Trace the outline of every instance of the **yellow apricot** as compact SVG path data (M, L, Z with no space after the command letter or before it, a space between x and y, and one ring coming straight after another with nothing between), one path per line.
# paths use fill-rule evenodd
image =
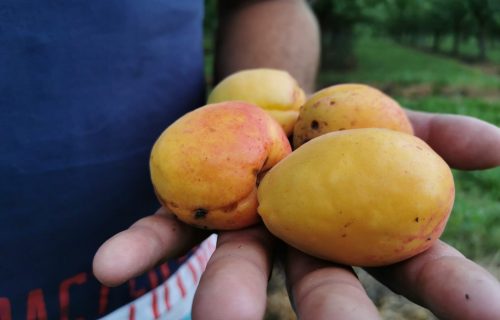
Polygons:
M317 92L311 96L300 110L299 116L295 125L293 141L295 149L309 140L328 132L358 128L368 128L372 127L385 128L413 134L413 128L405 112L396 101L376 88L362 84L341 84L328 87Z
M260 221L257 211L257 181L262 173L266 171L291 152L291 146L279 125L259 107L243 102L225 102L206 105L186 114L171 125L162 133L153 146L150 158L150 168L151 178L160 202L181 220L198 228L223 230L244 228Z
M256 105L267 111L282 127L287 135L291 135L299 113L299 108L305 103L305 94L296 81L288 72L276 69L262 68L258 68L239 71L227 77L214 87L208 98L208 103L237 100L251 103Z
M331 132L312 140L300 147L270 170L262 180L258 188L259 212L267 228L276 236L291 245L313 256L348 265L363 266L378 266L391 264L408 258L426 250L436 241L443 231L454 202L454 183L450 167L426 143L415 136L387 129L368 128Z

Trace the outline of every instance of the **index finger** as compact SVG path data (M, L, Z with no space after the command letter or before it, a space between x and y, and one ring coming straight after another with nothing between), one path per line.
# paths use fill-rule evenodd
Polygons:
M94 274L100 282L108 286L116 286L151 269L162 260L182 255L208 235L206 231L193 228L181 222L164 208L160 208L155 214L144 218L136 222L128 229L117 234L103 243L94 256L93 267Z

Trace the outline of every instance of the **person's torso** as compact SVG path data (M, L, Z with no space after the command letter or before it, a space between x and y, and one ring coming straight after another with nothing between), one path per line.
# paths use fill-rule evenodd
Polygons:
M150 275L113 289L103 288L91 275L92 256L103 241L141 217L153 213L159 205L152 190L148 170L149 153L155 139L167 125L189 110L200 106L204 101L202 34L203 1L91 1L7 0L0 3L0 256L0 314L9 312L14 320L36 315L50 319L83 317L89 319L102 315L139 295L154 285ZM172 262L167 273L157 272L157 282L163 280L176 266Z

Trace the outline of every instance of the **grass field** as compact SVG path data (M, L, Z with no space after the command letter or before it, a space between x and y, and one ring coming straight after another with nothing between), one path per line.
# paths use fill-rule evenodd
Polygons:
M387 39L362 38L356 45L356 53L358 60L357 68L349 72L336 72L323 69L319 77L319 87L324 87L330 84L348 82L358 82L371 84L387 92L407 108L432 112L443 112L473 116L500 126L500 76L486 72L478 65L468 65L454 59L436 55L401 46ZM481 171L470 171L466 172L454 170L454 174L457 191L455 205L443 238L472 259L481 259L500 255L500 168Z

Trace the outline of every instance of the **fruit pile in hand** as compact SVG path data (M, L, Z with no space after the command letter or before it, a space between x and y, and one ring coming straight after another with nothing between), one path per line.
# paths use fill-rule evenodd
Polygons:
M396 101L373 87L359 84L342 84L329 87L315 93L307 99L296 81L287 72L271 69L252 69L236 73L223 80L211 92L207 104L181 117L163 132L153 147L150 162L151 178L160 202L181 220L196 227L213 230L234 230L257 224L262 220L270 232L288 244L313 256L339 263L358 266L381 266L404 260L429 248L442 234L454 202L454 184L451 170L444 160L423 141L415 136L406 114ZM288 140L293 136L293 152Z

